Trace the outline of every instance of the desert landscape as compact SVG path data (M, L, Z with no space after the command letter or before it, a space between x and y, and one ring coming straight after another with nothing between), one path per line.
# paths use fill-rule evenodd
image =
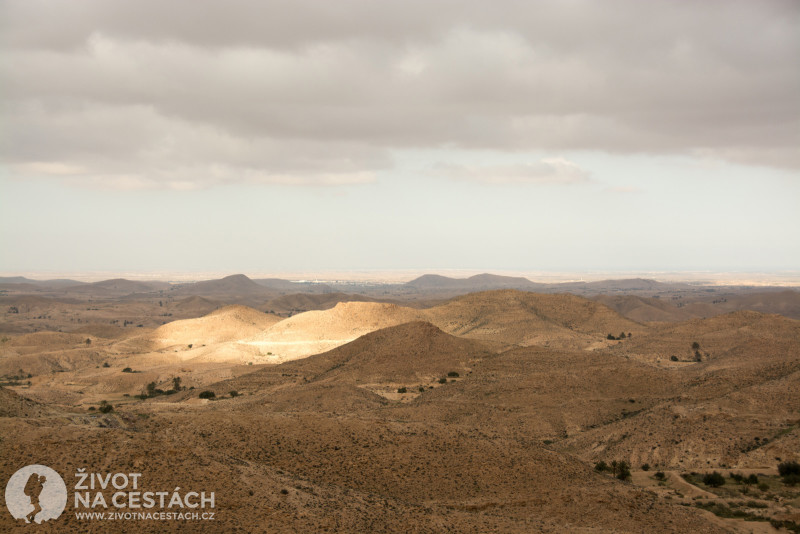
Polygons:
M21 466L37 462L69 477L82 467L101 472L139 472L152 488L203 488L216 494L214 531L311 532L783 532L800 530L800 490L796 475L782 473L800 461L800 292L793 288L711 287L640 280L544 285L497 275L458 280L427 276L402 284L360 287L350 294L323 285L259 280L234 275L216 280L178 284L116 280L92 283L3 279L1 287L0 404L0 473L5 481ZM107 532L106 522L79 520L69 508L57 522L41 523L43 532ZM136 531L209 531L207 523L136 523ZM7 514L2 517L3 530L26 529Z
M493 0L79 0L0 0L0 533L298 533L800 534L800 1L796 0Z

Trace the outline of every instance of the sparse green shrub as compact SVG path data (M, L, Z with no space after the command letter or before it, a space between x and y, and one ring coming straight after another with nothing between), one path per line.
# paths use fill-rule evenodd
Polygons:
M109 368L110 366L111 365L107 362L104 362L102 365L103 368Z
M454 371L449 371L447 375L449 377L459 377L459 373Z
M691 348L696 351L697 350L699 350L700 346L698 342L696 342L696 341L692 343Z
M215 393L214 392L209 390L205 390L199 394L199 398L204 399L212 399L216 397Z
M762 483L758 484L758 489L763 492L765 492L769 490L769 485L765 483Z
M641 467L642 470L645 471L649 471L650 469L650 465L648 463L644 463Z
M607 337L608 340L616 340L617 338L612 334L608 334Z
M419 386L418 390L419 392L423 392L425 391L425 387L423 386Z
M678 357L674 355L672 355L671 357L670 355L670 360L674 362L676 362L678 361Z
M702 479L704 484L710 487L719 487L725 484L725 478L718 472L715 471L709 474L705 474Z
M616 470L616 477L620 480L624 481L631 478L631 474L629 465L626 461L621 461L617 463Z
M230 393L231 398L234 398L239 396L240 394L235 390L231 390Z
M123 373L133 373L133 371L131 367L127 367L122 370Z
M659 471L654 474L654 476L655 478L660 481L664 481L666 478L665 472Z
M441 384L443 384L447 383L447 378L443 377L441 378L440 378L438 382Z
M788 461L778 464L778 471L780 476L793 475L800 475L800 463L793 461Z
M100 402L100 405L98 409L101 413L108 413L112 411L113 411L113 406L106 401L104 400Z
M91 406L87 409L90 411L94 411L97 409L93 406Z
M595 464L594 469L599 472L603 472L609 470L609 466L605 462L601 460Z
M403 394L407 392L407 388L405 387L400 387L399 389L398 387L397 393Z

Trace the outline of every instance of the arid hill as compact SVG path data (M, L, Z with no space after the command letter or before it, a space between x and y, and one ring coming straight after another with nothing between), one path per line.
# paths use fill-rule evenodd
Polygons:
M617 335L623 332L638 333L644 331L644 327L625 318L603 305L580 297L566 294L540 294L509 290L475 293L456 298L442 305L426 310L427 319L445 331L460 336L515 345L535 345L577 348L588 348L603 340L610 333Z
M640 322L677 322L697 318L707 318L735 311L746 310L778 314L795 319L800 319L800 292L794 290L751 292L735 294L715 292L712 297L676 298L670 300L629 295L603 295L592 298L606 305L628 318Z
M601 295L592 299L616 311L623 316L640 323L663 322L677 322L696 318L693 312L676 306L672 303L660 299L627 295Z
M17 393L7 388L0 386L0 418L23 417L39 417L53 412L54 410L17 394Z
M151 335L152 339L163 346L197 344L214 344L245 339L259 334L283 319L274 315L266 314L245 306L237 305L230 305L214 311L202 317L171 322L156 329Z
M274 356L273 361L279 362L320 353L353 340L360 336L382 328L421 319L420 311L391 304L364 302L339 303L332 309L321 311L309 311L289 318L274 325L264 332L241 342L259 348L262 354L266 353Z

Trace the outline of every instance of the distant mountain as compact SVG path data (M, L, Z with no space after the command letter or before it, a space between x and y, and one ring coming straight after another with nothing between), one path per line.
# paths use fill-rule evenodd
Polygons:
M218 279L179 285L173 292L173 294L184 295L215 296L219 295L240 296L266 296L273 295L276 293L257 283L243 274L237 274Z
M135 293L147 293L169 288L169 284L165 282L149 282L135 281L119 278L90 283L80 283L60 288L67 293L74 293L107 297L116 296L123 296Z
M14 277L0 277L0 285L5 284L27 284L41 287L54 288L58 288L81 285L86 283L68 279L60 279L38 280L31 279L21 276L16 276Z
M464 279L459 279L433 274L423 275L405 284L404 287L419 290L457 290L476 291L496 289L525 289L532 290L544 287L544 285L535 283L523 277L511 277L484 273Z
M0 277L0 284L17 284L24 283L35 284L36 282L35 280L29 279L25 277L19 276L13 277Z

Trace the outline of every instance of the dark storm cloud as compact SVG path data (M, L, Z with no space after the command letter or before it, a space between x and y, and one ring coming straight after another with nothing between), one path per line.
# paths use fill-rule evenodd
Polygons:
M312 2L108 1L67 2L20 0L3 2L0 29L4 161L18 175L53 174L106 185L192 187L239 181L315 184L359 183L373 180L376 172L390 167L392 149L448 147L557 153L580 148L613 152L697 155L740 163L800 168L800 69L800 5L795 2L655 2L628 1L580 2L385 2L363 1ZM547 176L546 161L509 171L510 181ZM493 162L484 167L505 176Z

